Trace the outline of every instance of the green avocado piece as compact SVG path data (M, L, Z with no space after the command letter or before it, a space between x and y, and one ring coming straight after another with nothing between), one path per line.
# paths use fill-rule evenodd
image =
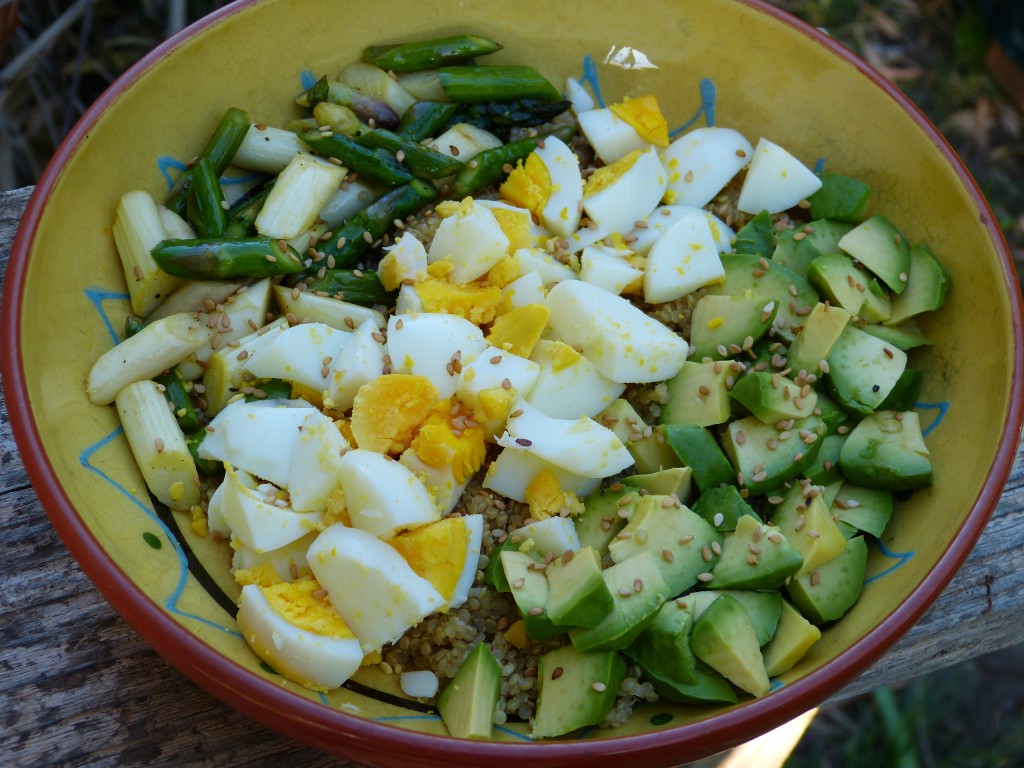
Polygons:
M646 674L652 674L686 685L697 683L696 661L690 646L690 632L694 618L694 602L688 597L684 599L671 600L664 604L654 619L634 641L623 652L641 666Z
M892 300L892 313L886 322L887 325L896 325L919 314L938 309L943 305L950 280L948 273L926 244L917 244L910 250L910 263L905 291Z
M696 584L698 574L708 572L715 558L713 548L721 545L722 537L707 521L684 506L677 507L672 497L648 495L640 499L627 525L609 546L609 552L614 562L622 564L642 553L649 553L668 589L668 597L678 595Z
M761 371L743 376L735 384L730 393L732 398L765 424L772 424L787 419L801 419L812 415L816 402L816 393L808 386L809 392L805 395L801 395L801 386L788 377L766 371Z
M756 295L716 295L710 294L702 297L693 308L689 341L694 350L692 354L695 360L723 360L739 354L763 336L771 326L778 310L778 301L770 296Z
M691 507L692 511L702 517L720 532L733 531L740 516L747 515L751 516L756 520L760 520L756 512L742 497L736 486L732 485L724 485L709 489L701 494Z
M838 221L832 219L822 218L813 220L802 228L807 237L819 250L823 254L839 252L838 242L856 225L854 223Z
M830 512L842 522L856 530L871 534L877 538L881 538L893 512L892 491L860 487L845 481L840 487L830 506Z
M872 278L870 274L856 266L850 257L841 253L829 253L821 256L809 265L807 271L807 279L832 306L840 308L854 315L858 316L867 298L868 285Z
M850 433L840 455L840 468L846 478L857 485L886 490L910 490L930 485L932 481L932 468L928 451L921 433L919 418L916 412L878 411L864 417Z
M731 421L722 437L722 447L737 476L742 476L742 485L753 494L769 491L798 476L815 461L825 429L819 417L814 416L793 420L786 419L782 424L765 424L754 415Z
M838 404L849 411L866 415L879 407L896 385L906 368L907 356L905 352L870 334L852 325L847 325L833 347L828 357L830 391Z
M790 598L798 610L812 623L820 625L839 619L853 606L862 591L866 569L867 546L863 536L856 536L848 541L847 546L839 556L810 572L791 581L786 588Z
M713 436L707 429L693 424L663 425L662 430L667 443L673 450L683 464L692 470L694 481L702 492L722 484L732 484L736 478L732 467Z
M625 525L635 503L640 497L636 489L622 485L614 489L606 488L589 495L583 500L585 510L573 519L581 547L591 546L603 557L607 552L609 544Z
M808 573L838 556L847 547L847 539L838 528L818 486L797 484L790 489L770 514L770 522L776 526L803 558L803 564L796 573L797 577Z
M836 173L823 172L818 175L823 185L808 198L810 215L815 218L833 219L838 221L858 223L863 221L866 215L870 198L870 187L860 179Z
M711 704L734 704L739 700L735 691L726 679L713 670L698 662L695 668L696 683L687 685L655 673L645 671L645 676L652 684L660 699L677 703L702 705Z
M550 589L547 605L547 615L557 625L567 625L587 627L597 626L612 610L613 600L602 574L600 554L591 547L585 547L572 554L571 558L556 558L548 566L546 573Z
M621 481L626 486L655 495L668 496L675 495L683 504L687 503L691 495L691 488L692 470L688 467L675 467L652 473L632 475L623 477Z
M820 362L827 359L833 345L851 318L851 314L843 308L818 302L806 318L800 331L790 346L787 356L787 365L795 372L803 371L808 374L820 375L821 371Z
M845 411L825 392L823 388L818 388L817 395L816 410L821 413L818 414L826 428L828 434L836 434L840 427L844 425L850 418L849 414Z
M805 469L804 476L814 485L824 486L843 478L839 466L839 459L842 447L847 439L846 435L827 435L821 439L822 445L813 463Z
M780 615L776 631L772 639L761 649L767 674L772 677L782 674L793 668L806 654L809 649L821 636L820 630L801 615L789 602L780 598L781 604Z
M500 556L506 579L510 585L510 591L521 615L527 635L534 640L546 640L564 633L569 627L556 625L547 613L550 589L547 578L543 570L536 568L540 561L531 554L514 550L502 550Z
M859 315L860 319L869 323L883 323L891 317L892 309L892 300L884 287L876 278L872 278L867 284L864 303L861 308Z
M807 269L810 263L823 254L814 241L808 238L806 233L801 230L784 230L778 234L775 251L772 256L772 261L785 266L802 277L806 277Z
M778 591L728 590L711 590L695 592L685 598L695 603L695 618L699 618L708 607L721 595L728 595L740 602L747 611L756 634L759 646L764 646L775 635L782 608L782 597Z
M747 255L757 258L769 258L774 251L776 238L774 224L769 213L765 211L760 211L736 233L736 237L733 247L737 254Z
M500 694L501 680L501 666L485 643L480 642L470 652L456 674L441 692L437 701L438 711L451 736L458 738L475 739L490 739L492 730L493 717Z
M889 220L880 215L874 215L847 233L838 243L840 249L855 259L877 276L895 293L902 293L907 286L910 263L910 250L905 238Z
M720 361L695 362L686 361L676 376L666 382L669 398L668 402L662 405L658 419L660 424L695 424L701 426L710 426L723 423L729 419L731 404L726 380L732 372L730 364Z
M920 391L923 374L922 369L906 368L884 401L878 406L878 410L909 411L914 407Z
M801 555L776 528L764 524L752 517L740 516L735 531L725 535L722 545L722 552L712 571L712 580L706 584L709 588L720 589L732 588L737 589L771 590L778 589L802 567L803 559Z
M653 473L662 469L680 466L680 461L661 436L654 431L648 432L646 422L626 400L618 398L595 419L613 431L634 458L636 471L640 473Z
M497 546L490 554L487 565L484 570L484 576L485 582L500 592L510 592L511 588L506 578L500 555L501 551L508 550L518 551L520 543L512 541L511 537L507 537L504 542Z
M671 596L653 555L646 551L603 570L602 574L613 597L613 607L611 613L594 628L574 628L568 633L572 644L580 652L587 653L598 651L619 650L629 645L653 619L665 601Z
M771 684L768 678L755 631L747 611L739 601L728 595L720 595L694 622L691 637L691 648L698 658L739 688L757 697L763 696L770 690Z
M582 653L568 645L541 655L538 664L538 694L536 712L532 722L531 736L536 739L560 736L580 728L600 723L612 708L626 674L626 664L619 653L612 651Z
M792 341L794 337L792 327L801 325L804 317L819 300L817 293L804 278L781 264L769 260L770 251L763 260L757 256L737 252L722 254L721 260L725 274L723 282L707 286L703 290L709 295L788 297L777 306L773 333L786 341Z
M897 324L886 324L882 325L874 324L868 324L863 327L864 331L904 351L918 347L930 345L931 341L921 329L914 319L909 319Z

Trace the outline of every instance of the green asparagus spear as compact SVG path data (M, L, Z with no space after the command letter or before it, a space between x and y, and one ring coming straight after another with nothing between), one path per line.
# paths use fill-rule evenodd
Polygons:
M465 62L477 57L500 51L504 47L494 41L474 35L460 35L451 37L423 42L381 46L370 46L364 50L364 60L385 69L400 72L412 71L432 68Z
M390 190L361 211L333 230L329 239L325 238L318 249L326 255L334 257L336 269L354 267L375 241L381 237L393 226L395 221L416 213L436 198L437 192L433 184L414 178L409 184ZM308 273L315 274L316 268Z
M219 177L229 165L251 124L249 116L244 110L232 107L226 111L217 128L199 157L206 160L215 175ZM187 205L187 188L191 185L192 167L182 175L167 201L167 207L183 216Z
M464 163L450 156L424 146L413 140L403 137L385 129L376 129L361 135L357 141L365 146L387 150L419 178L433 179L442 178L456 173L463 167Z
M219 461L200 457L198 451L200 445L207 434L206 429L201 429L193 434L186 435L186 444L199 472L209 477L220 473L223 469L223 465Z
M457 102L468 103L498 101L509 101L521 99L537 99L548 102L560 101L561 96L557 89L534 68L527 66L455 66L438 69L438 74L442 87L449 98Z
M372 126L377 127L396 128L399 123L399 117L395 110L385 102L365 95L345 84L335 81L330 81L324 76L314 86L296 99L297 103L311 112L323 101L349 108L360 119Z
M185 388L184 380L177 369L172 369L153 379L156 383L164 387L164 394L171 406L176 419L179 426L186 435L200 428L200 424L191 400Z
M468 164L456 177L452 186L453 194L458 198L470 195L482 188L502 181L508 172L506 167L524 159L537 148L539 142L543 140L544 134L486 150L474 157L474 164ZM556 129L549 134L567 142L571 139L574 132L572 126L565 125Z
M218 178L205 158L200 158L192 169L192 176L187 195L187 217L199 238L218 238L223 235L228 224L228 213L222 206L224 199L223 192Z
M449 102L425 101L419 101L410 106L403 115L397 130L398 134L416 142L438 136L449 124L459 105Z
M413 174L399 163L393 154L387 151L364 146L350 137L336 134L326 135L317 130L306 130L298 134L300 139L315 151L328 158L333 157L340 161L346 168L362 177L389 187L396 187L409 182L413 178Z
M369 307L380 305L392 305L396 297L394 293L385 290L376 272L344 269L330 269L307 286L310 292L324 292L347 302Z
M146 326L145 322L131 315L125 317L124 333L125 339L135 335L145 328Z
M153 258L164 272L187 279L210 280L243 277L260 277L292 274L302 270L304 265L298 252L285 241L266 237L253 237L232 239L175 239L162 241L152 249Z
M569 109L572 103L567 100L561 100L553 102L537 99L520 99L512 101L483 102L461 105L452 118L452 122L468 123L493 133L504 141L508 141L511 128L526 128L538 126L548 122Z
M259 392L244 396L247 402L252 402L256 400L277 399L290 399L292 396L292 383L281 379L270 379L261 383L255 387Z
M254 187L251 193L238 200L228 213L229 222L223 234L224 238L242 238L252 236L256 234L254 223L275 183L275 179L271 178L260 186Z

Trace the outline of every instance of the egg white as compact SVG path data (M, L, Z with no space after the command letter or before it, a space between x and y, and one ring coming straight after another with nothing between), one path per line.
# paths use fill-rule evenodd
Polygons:
M544 166L550 179L550 187L546 190L548 198L540 214L541 223L551 232L559 236L566 237L575 232L579 226L583 193L583 183L578 159L570 147L556 137L550 136L544 139L543 146L538 146L534 153Z
M663 167L656 150L652 148L642 154L627 168L615 178L608 181L599 189L590 191L594 187L588 186L583 199L583 207L588 217L611 232L626 233L633 229L637 221L646 218L662 199L668 182L668 175ZM591 177L590 185L595 177Z

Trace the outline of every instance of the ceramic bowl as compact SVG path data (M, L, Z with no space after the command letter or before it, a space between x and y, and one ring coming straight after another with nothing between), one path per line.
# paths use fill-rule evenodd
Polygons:
M922 614L966 557L1001 494L1021 429L1021 306L1008 250L978 189L936 129L889 83L822 33L757 2L708 0L698 3L592 0L585 5L524 0L508 5L441 0L425 4L391 0L341 7L330 0L237 2L180 34L140 62L91 108L61 147L33 195L12 253L3 306L3 375L12 422L25 463L49 516L82 567L116 608L163 656L207 690L270 727L329 752L381 766L562 765L570 760L595 765L677 765L745 741L816 705L876 658ZM304 72L334 73L371 43L429 38L466 30L504 43L494 62L533 63L555 83L586 77L607 102L654 91L673 129L712 123L772 139L806 161L864 178L874 189L873 208L899 223L908 238L929 243L953 276L945 309L923 323L934 343L912 359L926 371L920 409L935 470L935 484L904 503L870 558L863 597L766 696L730 707L701 708L656 704L638 707L626 726L547 743L531 743L522 724L502 727L488 743L452 740L435 714L400 697L392 681L366 670L351 686L326 696L300 689L267 670L244 644L232 619L235 595L224 547L194 536L187 521L155 513L111 408L92 406L82 384L93 361L114 342L127 308L124 283L110 233L115 203L129 189L165 194L168 168L196 154L227 106L241 106L262 123L280 124L289 117Z

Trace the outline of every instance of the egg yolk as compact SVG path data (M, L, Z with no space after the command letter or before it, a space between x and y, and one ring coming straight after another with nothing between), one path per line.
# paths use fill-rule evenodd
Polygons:
M535 153L531 153L524 162L520 161L500 188L500 197L516 206L530 210L535 216L540 217L549 199L552 184L550 174L544 163Z
M502 208L490 208L503 232L509 240L508 253L512 254L521 248L533 246L533 239L530 234L530 216L524 211L513 211Z
M491 268L486 277L486 282L490 285L502 288L517 279L520 275L520 267L518 259L512 256L501 260Z
M240 569L235 571L233 575L237 583L241 586L246 586L250 584L255 584L261 587L269 587L282 582L282 580L274 567L269 563L263 563L248 569Z
M429 279L416 283L415 290L423 305L423 311L430 313L443 313L459 316L479 326L493 321L503 298L501 288L497 286L485 286L475 283L455 284L439 279Z
M526 633L524 621L518 620L511 624L504 634L505 638L509 643L518 649L523 649L530 641Z
M438 398L437 388L425 377L408 374L386 374L363 385L356 394L351 417L351 431L359 448L385 453L401 453L410 443L417 428L426 420Z
M494 322L486 340L493 346L521 357L529 357L547 324L551 310L544 304L530 304L512 310L498 317Z
M536 520L542 520L557 516L574 516L583 511L583 505L572 491L563 491L557 477L552 470L546 468L537 473L528 485L525 492L525 499L530 508L530 516Z
M469 533L463 520L453 516L397 534L389 542L404 558L415 573L429 582L446 600L450 600L460 579L466 561L469 538Z
M435 405L423 423L411 444L418 458L426 464L435 468L450 466L455 480L460 483L474 474L482 465L486 455L485 429L478 424L466 426L465 413L452 417L452 401L444 400ZM459 420L456 427L455 419Z
M298 628L315 634L335 638L349 638L355 637L344 620L336 611L328 599L326 591L313 579L305 579L290 583L282 583L260 588L270 607L281 617Z
M581 353L572 347L560 341L556 341L546 347L545 352L551 361L553 371L559 372L564 370L579 362L582 358Z
M658 104L656 97L652 93L636 98L627 98L622 102L609 107L614 114L627 123L645 140L665 149L669 144L668 128L667 122Z
M643 150L637 149L611 164L598 169L589 177L584 189L584 197L588 197L609 187L617 181L632 168L643 153Z

